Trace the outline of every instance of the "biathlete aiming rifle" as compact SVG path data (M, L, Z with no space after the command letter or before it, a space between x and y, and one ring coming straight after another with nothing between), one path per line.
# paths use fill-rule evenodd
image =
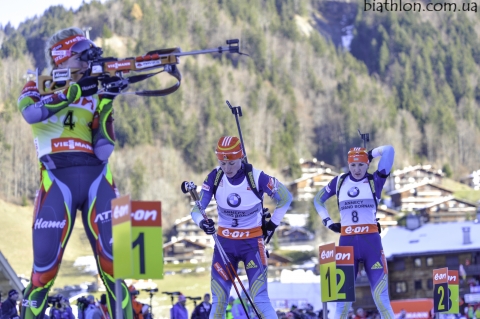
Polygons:
M248 319L250 319L250 317L246 307L242 299L238 288L236 284L235 279L236 278L246 296L252 307L255 313L258 318L262 318L259 313L254 304L249 294L240 279L236 271L223 248L217 237L215 232L212 236L214 240L216 247L220 254L222 261L224 264L228 276L233 285L236 292L241 302L243 308L246 314ZM205 221L209 221L205 211L201 205L200 198L196 190L196 185L192 182L184 181L181 186L182 193L189 193L202 215Z
M79 60L88 62L88 69L85 75L97 77L102 84L103 90L114 88L124 89L130 84L142 81L162 72L166 72L177 79L177 83L167 89L129 92L122 92L117 94L134 94L140 96L165 96L174 92L180 87L181 81L181 74L177 67L180 62L180 56L186 56L213 53L235 53L243 55L248 55L239 51L239 39L231 39L226 41L227 46L222 46L215 48L182 52L179 47L173 48L154 50L149 52L142 56L131 57L122 59L114 57L102 57L103 51L100 47L91 47L80 54ZM39 75L38 69L34 72L29 69L28 74L32 74L36 76L36 84L39 91L40 95L46 95L66 90L72 83L71 74L80 70L67 68L68 69L57 69L53 70L51 76ZM142 72L161 69L153 73L145 73L124 77L124 75L133 72ZM114 78L114 81L108 81L109 78Z

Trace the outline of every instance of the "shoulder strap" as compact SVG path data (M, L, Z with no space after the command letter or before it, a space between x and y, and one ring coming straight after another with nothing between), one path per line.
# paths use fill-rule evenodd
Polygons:
M340 210L339 199L339 194L340 188L342 185L345 179L350 173L347 173L340 175L337 180L336 191L337 201L337 205Z
M262 202L263 204L263 199L259 192L258 188L256 186L255 180L253 172L253 167L251 164L245 163L244 166L245 170L245 174L247 178L247 181L251 189L254 193Z
M218 168L214 182L213 189L213 194L215 197L216 199L216 192L219 184L223 177L224 173L222 169L220 168Z
M367 173L367 178L369 182L369 185L371 189L375 205L376 210L377 212L378 205L375 188L374 178L372 174Z
M247 180L247 182L251 189L257 197L258 198L263 202L263 199L259 192L257 187L256 186L255 180L253 172L253 166L250 164L244 164L245 173ZM213 187L213 195L216 196L216 192L218 188L219 184L223 177L224 173L222 169L218 168Z

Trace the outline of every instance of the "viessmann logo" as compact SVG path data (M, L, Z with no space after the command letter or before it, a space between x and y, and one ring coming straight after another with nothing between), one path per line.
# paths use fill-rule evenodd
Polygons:
M107 64L107 69L111 69L116 70L114 69L129 68L131 66L131 62L130 61L126 61L124 62L114 62Z

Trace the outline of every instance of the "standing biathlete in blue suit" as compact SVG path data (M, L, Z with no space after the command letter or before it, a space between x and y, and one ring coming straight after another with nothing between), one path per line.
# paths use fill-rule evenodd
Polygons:
M210 172L203 184L200 196L202 206L206 208L214 194L217 203L218 217L218 239L236 271L241 260L244 264L249 282L249 293L262 319L276 318L277 316L270 302L267 289L267 260L264 242L268 243L291 203L292 197L284 185L274 178L242 162L244 155L238 137L224 136L218 142L216 150L219 166ZM215 247L212 264L211 279L211 287L213 298L212 308L209 318L224 319L232 285L217 247ZM276 208L270 220L266 224L262 232L262 219L263 209L262 200L265 193L277 202ZM213 220L204 220L198 208L194 207L191 213L193 219L208 235L216 232Z
M355 262L355 280L357 275L359 262L362 261L369 280L374 301L382 318L390 319L394 317L388 294L388 271L380 236L381 229L376 219L377 206L380 199L383 187L392 167L394 159L394 150L392 146L381 146L367 152L365 148L351 148L348 154L349 173L337 176L315 196L314 201L315 208L322 219L324 225L333 231L341 234L339 246L353 246ZM337 194L341 223L333 223L325 206L325 201ZM337 302L335 318L346 318L352 302ZM367 173L370 161L374 158L381 156L377 171L372 174Z

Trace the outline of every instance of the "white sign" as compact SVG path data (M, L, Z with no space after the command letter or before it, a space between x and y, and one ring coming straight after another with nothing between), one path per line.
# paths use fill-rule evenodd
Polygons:
M479 303L480 301L480 293L476 293L474 294L465 294L465 302L468 303Z

